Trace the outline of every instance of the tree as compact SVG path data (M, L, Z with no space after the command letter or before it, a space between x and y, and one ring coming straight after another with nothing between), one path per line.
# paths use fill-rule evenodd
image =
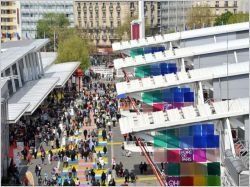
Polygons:
M223 25L228 24L228 22L230 18L233 14L229 11L227 11L227 12L220 15L221 16L216 17L214 25Z
M80 61L80 65L81 69L85 70L90 66L89 59L89 54L92 47L87 39L84 39L77 35L75 30L70 30L72 31L68 31L67 30L68 34L64 35L64 38L59 40L58 52L57 63L60 63L74 61ZM63 35L63 34L61 35L62 37ZM63 33L65 34L66 32Z
M228 25L229 24L244 22L248 22L249 20L249 13L244 13L240 12L236 14L234 14L231 16L230 17L228 21Z
M190 28L202 28L204 26L211 25L213 21L213 14L209 6L205 5L203 6L198 6L192 7L192 8L187 14L187 26Z
M42 19L38 21L37 26L37 38L50 38L51 42L51 44L52 45L48 46L49 50L52 50L54 45L57 46L58 45L58 41L57 39L58 33L66 29L69 25L69 21L64 14L63 14L48 13L44 15ZM57 42L54 44L54 36L56 40L55 42Z

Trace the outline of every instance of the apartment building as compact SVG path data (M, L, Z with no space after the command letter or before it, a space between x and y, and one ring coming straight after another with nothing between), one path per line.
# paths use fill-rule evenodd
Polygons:
M187 20L189 12L192 11L192 7L199 6L208 6L210 9L212 13L212 19L215 19L217 15L218 16L228 11L232 12L233 13L244 12L248 12L248 1L246 0L177 0L168 0L164 1L160 1L161 21L161 32L164 33L175 31L180 31L185 29L185 27Z
M28 38L35 38L36 36L36 28L38 20L42 19L44 14L49 13L62 13L66 15L66 16L69 20L71 26L74 26L73 5L73 0L21 0L21 15L22 31L23 37Z
M16 40L20 39L21 33L20 11L20 4L18 1L8 0L1 0L1 4L0 8L1 12L0 16L1 20L1 42L4 42L10 40Z
M112 42L116 41L121 39L116 35L115 29L123 25L128 19L134 17L138 17L138 0L131 0L127 1L123 0L104 0L100 1L96 0L75 0L74 2L75 24L77 27L88 33L89 37L93 40L96 46L102 46L104 47L111 46ZM150 31L155 32L159 31L160 21L160 7L157 2L153 1L145 2L144 8L146 24Z

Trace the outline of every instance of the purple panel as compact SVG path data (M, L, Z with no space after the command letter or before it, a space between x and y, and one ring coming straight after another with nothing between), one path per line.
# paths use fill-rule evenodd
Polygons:
M193 162L193 150L191 149L182 149L184 150L180 150L180 161L183 162Z
M166 180L167 180L167 185L170 186L179 186L180 184L180 177L174 176L168 176Z
M206 150L202 149L195 149L194 152L194 161L197 162L206 162L207 161L206 154Z

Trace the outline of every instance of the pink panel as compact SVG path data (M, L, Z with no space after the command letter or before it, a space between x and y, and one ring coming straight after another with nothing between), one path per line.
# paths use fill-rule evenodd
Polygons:
M195 149L194 152L194 161L197 162L206 162L207 161L206 154L206 150L202 149Z

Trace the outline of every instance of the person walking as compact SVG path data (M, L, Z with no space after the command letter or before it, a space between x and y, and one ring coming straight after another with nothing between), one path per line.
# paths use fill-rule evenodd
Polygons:
M36 176L39 176L38 173L39 172L38 165L36 165L35 168L35 172Z
M101 177L101 185L104 186L105 186L106 175L103 170Z
M87 135L88 133L86 129L84 131L84 135L85 141L87 139Z
M103 151L106 156L107 151L107 147L105 146L104 145L103 150Z
M104 142L107 138L107 134L105 129L102 130L102 136Z
M139 166L140 174L143 174L144 168L143 167L143 163L141 162Z
M88 166L85 170L85 177L87 182L89 179L89 175L90 171L88 170Z

